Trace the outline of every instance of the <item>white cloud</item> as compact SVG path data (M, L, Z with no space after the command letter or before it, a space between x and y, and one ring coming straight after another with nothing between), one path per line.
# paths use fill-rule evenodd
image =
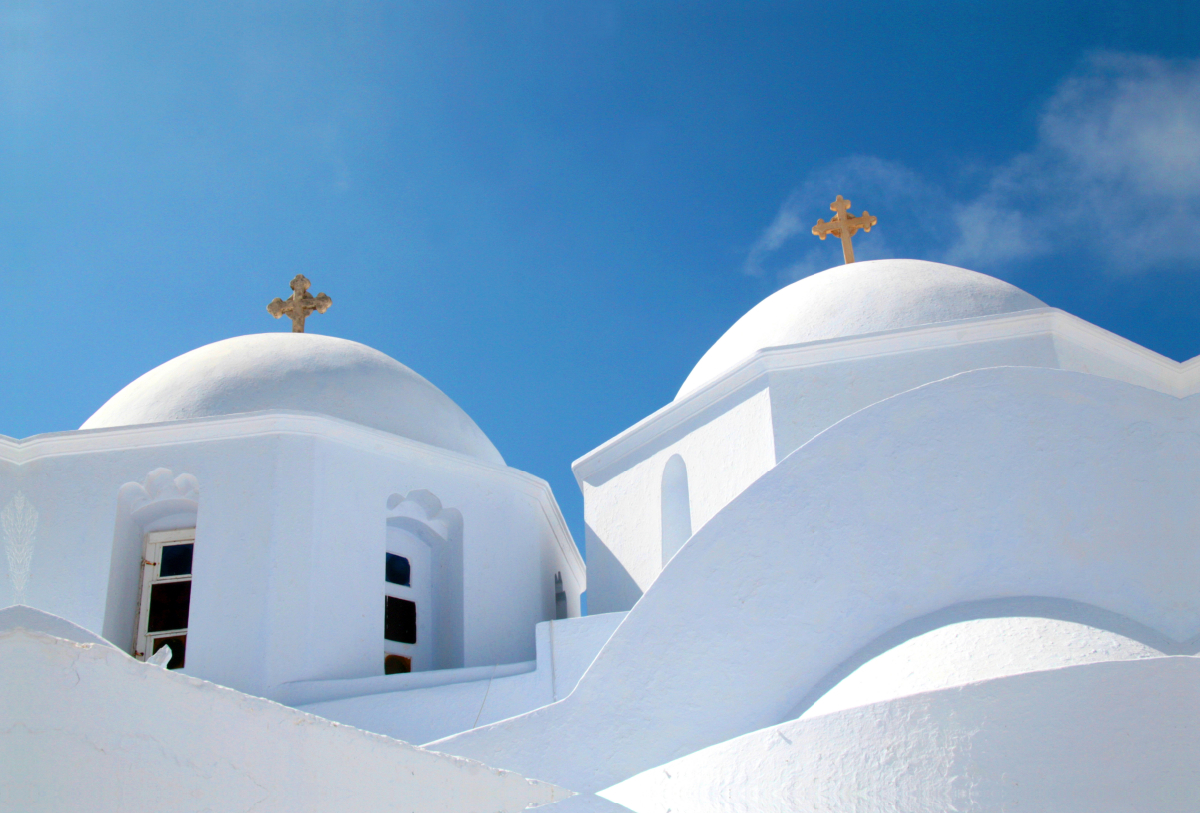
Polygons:
M1060 83L1041 113L1035 147L986 172L974 195L956 197L900 165L875 158L858 157L814 173L782 206L779 215L750 250L744 269L759 275L768 268L788 279L837 263L837 252L822 253L806 245L798 258L787 254L795 235L810 235L815 210L836 192L858 197L880 216L879 239L874 232L855 247L861 258L891 250L983 270L1057 252L1081 253L1106 270L1129 273L1200 261L1200 61L1181 63L1143 57L1104 54L1091 57L1076 73Z

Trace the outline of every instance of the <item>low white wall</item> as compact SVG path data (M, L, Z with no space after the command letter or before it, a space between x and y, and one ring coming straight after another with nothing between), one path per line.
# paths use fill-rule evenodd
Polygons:
M1126 813L1130 811L1189 811L1200 809L1200 658L1168 657L1134 661L1098 663L994 679L962 687L915 695L767 728L705 749L635 776L599 794L640 813L687 810L691 813L758 813L762 811L855 811L859 813L893 813L897 811L962 811L966 813L1019 810L1054 811L1058 813Z
M298 707L322 717L411 742L424 743L531 711L569 695L602 647L625 616L623 612L539 623L537 627L537 660L526 672L511 674L512 667L480 667L421 674L399 675L356 681L331 681L331 687L316 682L287 688L292 696L325 694L333 699L310 702Z
M109 811L296 811L375 810L481 813L498 810L515 811L567 797L563 789L341 725L135 660L109 646L77 643L21 629L0 633L0 685L4 686L4 702L0 704L0 730L4 730L4 758L0 760L0 809L54 813L66 810Z

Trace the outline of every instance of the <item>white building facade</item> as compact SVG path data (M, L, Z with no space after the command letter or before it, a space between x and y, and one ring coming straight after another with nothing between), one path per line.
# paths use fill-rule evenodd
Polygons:
M529 803L554 802L558 811L942 810L1193 810L1200 802L1200 505L1191 494L1200 478L1200 363L1179 364L1058 310L997 279L937 263L891 259L833 268L784 288L747 313L701 358L674 401L573 464L585 501L587 575L545 482L509 468L468 416L416 373L362 345L303 334L242 337L188 353L130 384L79 430L0 443L0 501L9 506L9 581L0 597L62 618L12 614L8 626L147 658L158 636L183 644L184 660L154 674L192 676L321 717L542 781ZM12 646L28 653L59 650L16 637ZM187 618L169 612L188 593ZM154 616L154 590L171 602ZM577 617L585 586L591 615Z

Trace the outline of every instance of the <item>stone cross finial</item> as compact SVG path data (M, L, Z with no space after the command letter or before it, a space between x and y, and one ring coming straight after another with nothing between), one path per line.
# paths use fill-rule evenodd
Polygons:
M871 216L865 209L860 217L855 217L848 211L851 203L839 194L830 207L837 214L827 223L820 218L811 232L822 240L831 234L841 239L845 264L856 262L850 237L860 229L869 232L872 226L877 225L877 217Z
M306 318L313 312L324 313L332 304L331 298L323 292L315 297L306 292L312 283L300 273L289 283L294 294L286 301L277 297L268 304L267 310L276 319L286 315L292 319L292 333L303 333Z

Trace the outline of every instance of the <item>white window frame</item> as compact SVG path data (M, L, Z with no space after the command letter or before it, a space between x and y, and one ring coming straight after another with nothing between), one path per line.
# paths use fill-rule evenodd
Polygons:
M141 579L138 604L139 608L134 657L144 661L149 655L150 639L183 635L187 635L188 629L157 631L152 636L148 633L149 609L152 585L160 583L192 581L192 574L162 578L158 576L158 567L161 560L161 551L164 546L188 542L195 543L195 527L168 531L149 532L145 537L141 569Z

